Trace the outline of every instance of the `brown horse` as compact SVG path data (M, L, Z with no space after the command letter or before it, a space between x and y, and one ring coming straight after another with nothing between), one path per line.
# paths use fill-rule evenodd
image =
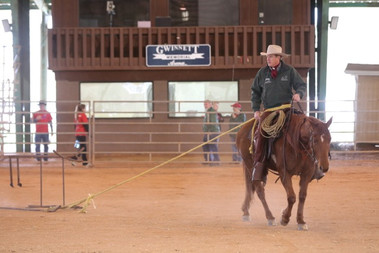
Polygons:
M283 133L273 143L269 157L265 163L272 170L277 171L287 194L288 205L282 212L281 225L286 226L289 222L293 206L296 201L296 196L292 184L292 176L296 175L300 175L300 181L299 200L297 212L297 221L299 230L306 230L308 229L303 217L304 204L307 194L308 185L312 180L317 169L327 173L329 166L329 156L331 137L328 128L332 121L332 117L326 124L313 117L309 117L303 114L292 114L289 120L283 128ZM253 157L249 150L251 143L251 131L255 120L253 120L242 127L238 133L236 139L236 143L243 160L243 165L245 177L245 183L246 187L245 198L242 208L244 221L250 220L249 211L252 195L256 192L264 207L267 220L269 225L275 225L275 219L269 208L265 198L265 183L258 181L252 181Z

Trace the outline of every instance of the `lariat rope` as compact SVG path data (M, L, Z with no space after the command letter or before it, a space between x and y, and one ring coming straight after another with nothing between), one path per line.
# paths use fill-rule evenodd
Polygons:
M167 164L182 157L187 154L205 145L210 143L219 138L249 123L254 120L254 117L250 119L225 132L224 132L217 136L181 154L154 167L144 171L139 174L125 180L106 189L100 192L93 194L89 194L88 197L78 201L72 203L62 207L63 209L76 207L81 204L86 203L84 205L79 212L84 213L88 212L86 210L89 204L92 203L94 207L95 207L93 199L98 196L110 191L124 184L134 180L146 174L150 173L150 172ZM255 126L256 122L255 120L254 125Z
M266 138L277 137L280 133L283 126L285 122L285 113L281 110L292 107L291 106L291 104L285 104L280 106L272 108L267 109L263 112L273 112L263 120L260 133ZM254 152L254 137L257 121L255 121L252 129L251 140L251 144L249 150L251 154ZM279 111L279 116L277 122L273 125L271 125L273 118L276 116L277 112L275 111ZM262 132L263 129L267 134L267 135Z
M281 110L270 113L262 122L260 132L263 137L268 138L275 138L279 136L284 125L286 116L282 109ZM274 124L273 121L274 119L277 115L278 113L279 115L276 122Z

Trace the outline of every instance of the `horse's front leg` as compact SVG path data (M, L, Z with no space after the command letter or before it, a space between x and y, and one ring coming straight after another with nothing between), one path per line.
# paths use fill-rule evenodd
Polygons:
M285 189L287 194L287 198L288 206L282 212L281 225L286 226L289 222L293 206L296 201L296 195L293 189L291 177L288 173L285 173L285 177L281 177L281 180L283 185Z
M308 186L310 180L309 177L301 176L300 183L299 182L300 187L299 194L299 200L297 212L297 216L298 230L308 230L308 228L306 223L304 220L304 216L303 214L305 202L307 196L307 192Z
M265 190L263 181L255 180L251 182L253 182L253 186L265 210L266 219L267 219L269 227L270 226L276 226L276 223L275 218L272 214L267 203L265 196Z

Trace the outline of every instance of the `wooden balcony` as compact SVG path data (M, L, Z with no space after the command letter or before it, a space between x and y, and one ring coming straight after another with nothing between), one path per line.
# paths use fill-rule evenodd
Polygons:
M292 55L285 61L297 68L309 68L314 67L315 43L315 31L314 26L306 25L287 25L283 26L239 26L217 27L183 27L121 28L90 28L72 27L50 29L48 33L49 45L49 68L55 71L122 70L147 70L145 54L146 45L167 44L209 44L211 48L211 66L205 67L194 67L194 69L228 69L232 68L243 69L260 68L265 61L264 57L260 57L260 52L265 51L268 44L280 44L285 52Z

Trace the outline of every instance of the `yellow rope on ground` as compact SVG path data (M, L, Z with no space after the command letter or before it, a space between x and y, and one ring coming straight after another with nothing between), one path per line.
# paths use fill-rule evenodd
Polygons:
M86 213L86 209L91 201L92 201L93 204L93 199L98 196L110 191L124 184L140 177L175 160L176 160L193 151L219 138L233 131L254 120L254 118L252 118L231 129L225 132L224 132L208 141L201 144L179 155L160 164L141 173L123 181L95 194L89 194L89 196L88 197L78 201L72 203L62 207L64 209L68 208L72 208L81 204L85 202L83 208L81 208L80 212L82 213Z

